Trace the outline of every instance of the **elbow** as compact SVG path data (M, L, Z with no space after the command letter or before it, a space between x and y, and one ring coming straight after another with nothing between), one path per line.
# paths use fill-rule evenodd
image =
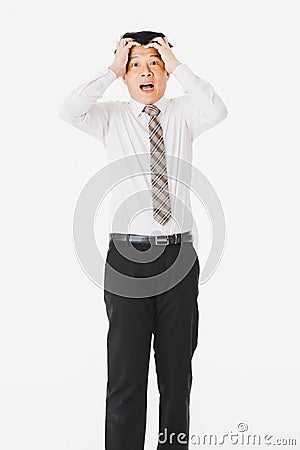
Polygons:
M71 117L65 101L59 105L57 112L58 116L58 117L67 122L69 122L71 121Z
M74 107L72 101L68 98L62 101L57 110L58 116L60 118L66 122L71 124L78 121L78 116L75 115Z
M59 118L70 124L77 124L83 121L86 115L86 113L80 115L76 115L73 106L72 108L72 103L66 100L64 100L59 106L57 112Z
M220 102L217 109L215 111L213 119L214 124L216 124L224 120L225 120L228 115L228 110L226 106L223 102Z
M228 110L226 106L224 105L226 104L223 104L223 108L221 109L219 113L220 119L220 121L223 121L228 115Z

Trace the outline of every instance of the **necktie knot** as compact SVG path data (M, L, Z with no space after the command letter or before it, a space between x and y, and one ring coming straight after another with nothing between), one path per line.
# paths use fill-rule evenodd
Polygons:
M159 115L160 111L160 109L154 105L150 104L151 105L146 105L144 109L142 110L145 111L148 115L152 116L156 116Z

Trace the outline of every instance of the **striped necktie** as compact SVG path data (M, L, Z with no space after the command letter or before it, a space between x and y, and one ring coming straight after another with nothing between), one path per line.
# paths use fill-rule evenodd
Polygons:
M162 225L166 224L171 219L171 205L168 187L168 179L166 165L165 146L164 148L163 133L162 128L158 118L160 111L156 106L151 104L146 106L143 110L150 116L148 124L149 131L150 147L151 163L150 161L151 171L152 194L153 214L153 218Z

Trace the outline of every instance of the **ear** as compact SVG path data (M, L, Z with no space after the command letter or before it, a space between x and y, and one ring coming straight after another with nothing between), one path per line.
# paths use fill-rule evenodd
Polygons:
M122 81L125 82L123 83L127 85L126 75L125 73L122 77Z
M168 80L170 76L170 73L166 71L167 79Z

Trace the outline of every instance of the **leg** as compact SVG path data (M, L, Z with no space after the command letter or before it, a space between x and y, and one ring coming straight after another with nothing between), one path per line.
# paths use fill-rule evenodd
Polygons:
M107 339L107 356L108 372L105 429L105 450L142 450L144 446L146 420L148 372L152 333L153 329L154 307L152 298L133 298L124 297L105 291L104 296L109 324ZM106 263L110 263L115 269L124 273L124 263L123 258L114 247L110 252ZM134 272L138 269L138 265L125 265L127 272L131 269L131 276L136 276Z
M188 450L189 424L189 413L190 393L192 381L192 373L191 362L194 351L197 345L198 333L198 321L199 315L197 299L198 293L199 265L198 256L190 271L182 281L168 291L156 297L156 315L154 335L154 352L158 384L160 394L159 415L159 424L160 442L157 450L181 449ZM188 253L187 257L194 259L196 253L192 245L184 247ZM170 264L175 257L173 251L173 257L170 253ZM172 440L169 436L174 432Z

